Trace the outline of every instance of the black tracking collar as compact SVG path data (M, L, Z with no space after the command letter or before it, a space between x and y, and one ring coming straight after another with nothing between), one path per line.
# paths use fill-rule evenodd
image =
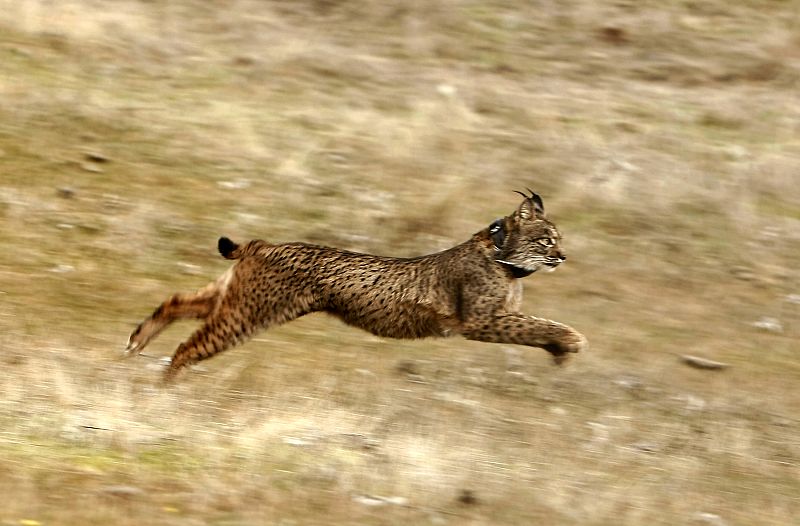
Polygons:
M503 264L508 268L509 268L514 278L518 279L526 277L534 272L523 268L508 264Z
M495 250L501 250L504 244L505 239L506 235L504 225L504 218L501 218L494 221L489 227L489 234L493 243Z

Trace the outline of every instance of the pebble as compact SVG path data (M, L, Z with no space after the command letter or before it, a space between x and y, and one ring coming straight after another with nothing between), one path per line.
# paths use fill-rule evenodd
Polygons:
M55 273L69 273L75 271L75 267L71 265L63 264L59 264L55 266L50 268L49 271Z
M643 389L644 385L643 381L639 378L635 376L629 375L624 375L614 380L612 383L624 389L629 390L638 390Z
M61 187L57 189L57 196L66 199L70 199L75 197L76 193L75 189L70 187Z
M645 453L654 453L658 451L659 447L653 443L645 442L637 442L639 443L630 444L632 448Z
M218 181L217 183L219 187L226 189L245 189L251 187L251 182L246 179L237 179L239 180L225 181Z
M395 366L395 370L398 374L419 375L420 371L418 365L415 361L409 360L400 360Z
M84 153L84 158L89 161L96 163L106 163L110 161L109 157L99 152L95 151L89 151Z
M786 301L793 304L800 304L800 294L789 294L785 297L785 301Z
M779 333L783 332L783 327L781 322L777 318L769 317L762 317L762 318L752 323L752 326L762 330L770 332Z
M715 361L700 357L691 355L682 355L681 358L684 363L694 368L708 370L721 370L730 366L726 363Z
M120 497L133 497L143 495L144 491L141 489L136 487L123 485L117 485L113 486L108 486L101 488L102 492L113 496Z
M387 497L367 495L356 495L352 497L353 501L366 506L374 507L388 505L386 504L405 506L409 501L403 497Z
M90 162L84 162L80 163L80 167L85 171L93 173L102 173L105 171L101 167L94 163Z
M458 493L457 501L465 505L473 505L478 503L478 499L473 491L468 489L463 489Z
M443 83L436 86L436 90L439 94L443 96L450 97L456 94L456 88L449 84Z
M698 512L693 515L693 520L700 523L707 524L711 526L727 526L727 522L722 519L719 515L713 513L705 512Z
M282 437L282 442L288 445L297 446L301 447L304 446L308 446L312 444L312 442L308 440L294 437Z

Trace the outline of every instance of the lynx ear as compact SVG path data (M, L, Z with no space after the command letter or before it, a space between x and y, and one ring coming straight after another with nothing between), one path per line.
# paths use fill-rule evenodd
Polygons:
M544 216L545 214L542 200L540 196L528 188L527 190L531 195L529 196L519 191L515 192L523 196L525 199L518 209L518 213L521 218L527 220L537 216Z

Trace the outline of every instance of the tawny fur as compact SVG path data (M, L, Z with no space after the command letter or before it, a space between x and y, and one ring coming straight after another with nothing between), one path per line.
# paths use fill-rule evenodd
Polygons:
M273 244L257 239L241 246L224 237L218 241L221 255L238 261L217 280L195 293L172 295L131 333L126 352L137 355L166 325L179 318L204 319L204 325L176 349L165 375L169 381L185 366L210 357L250 338L258 331L293 320L308 313L323 311L337 316L345 322L382 337L407 338L460 335L472 340L542 347L552 354L559 364L570 354L584 349L588 341L570 326L518 313L523 294L520 279L542 268L552 269L566 259L560 247L560 232L545 216L540 197L532 192L515 211L472 236L468 241L442 252L414 258L384 257L301 243Z

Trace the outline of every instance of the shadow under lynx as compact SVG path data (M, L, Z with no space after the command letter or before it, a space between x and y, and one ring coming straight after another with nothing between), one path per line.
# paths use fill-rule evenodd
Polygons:
M210 357L248 339L257 332L313 312L327 312L352 325L387 338L417 338L459 335L472 340L544 347L560 364L568 355L586 348L587 340L571 327L560 323L519 313L523 293L520 279L542 269L552 270L567 259L560 246L561 236L554 224L546 218L540 196L531 192L511 215L497 220L461 244L442 252L413 258L384 257L301 243L273 244L258 239L241 246L223 236L217 245L223 257L238 261L218 279L195 293L172 295L131 333L126 351L130 355L137 354L172 321L181 318L204 319L204 324L176 349L166 373L167 381L185 366Z

